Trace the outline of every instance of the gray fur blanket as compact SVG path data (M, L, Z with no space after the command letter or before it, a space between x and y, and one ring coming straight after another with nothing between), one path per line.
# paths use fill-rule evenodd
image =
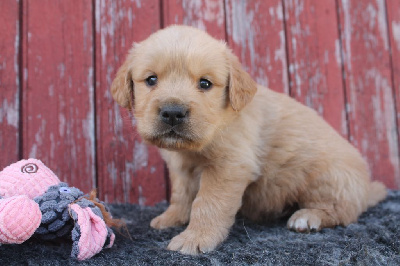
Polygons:
M168 206L165 202L154 207L144 207L126 204L110 206L114 217L123 218L127 223L129 233L132 239L117 233L115 243L112 248L103 251L87 261L79 262L70 258L72 243L67 241L55 243L42 241L38 239L31 239L21 245L0 245L0 265L174 265L400 265L400 191L390 191L388 198L377 206L370 209L360 217L358 222L345 228L324 229L318 233L302 234L292 232L286 229L286 220L281 220L267 224L256 224L238 217L226 241L213 252L197 256L188 256L166 250L166 246L171 238L185 229L181 227L159 231L149 228L149 224L152 218L159 214Z

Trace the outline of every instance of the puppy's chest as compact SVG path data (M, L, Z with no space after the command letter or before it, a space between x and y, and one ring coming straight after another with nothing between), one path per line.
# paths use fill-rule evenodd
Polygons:
M189 177L196 180L200 179L201 176L204 170L204 166L200 165L191 165L191 166L183 170L188 173L188 177Z

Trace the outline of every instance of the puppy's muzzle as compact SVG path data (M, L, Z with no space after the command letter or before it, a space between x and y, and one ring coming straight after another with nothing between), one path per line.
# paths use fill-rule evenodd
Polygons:
M180 105L166 105L161 108L159 114L161 121L168 125L172 127L183 123L188 119L189 113L188 109L184 106Z

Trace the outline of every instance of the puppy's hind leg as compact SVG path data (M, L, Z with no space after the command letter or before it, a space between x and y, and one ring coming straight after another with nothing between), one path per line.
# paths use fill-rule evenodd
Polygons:
M323 228L328 227L333 227L339 224L339 220L335 217L336 215L332 213L332 210L312 209L300 209L293 214L290 218L287 224L288 228L297 232L310 232L318 231Z
M301 209L295 212L289 219L287 224L288 228L297 232L313 232L321 230L323 228L331 228L338 225L345 226L357 221L359 215L366 210L366 200L354 199L338 199L330 201L331 203L325 204L320 202L312 203L300 204Z
M326 174L316 178L314 177L300 197L299 202L300 209L293 214L289 220L287 225L289 229L299 232L303 232L318 231L323 228L332 227L339 225L346 226L349 224L357 221L358 217L368 206L368 193L370 186L368 175L363 171L354 171L338 169L336 167L335 171L326 171Z
M359 215L368 208L368 193L370 186L369 180L365 175L357 173L353 173L341 171L341 178L329 177L322 178L313 183L309 184L307 192L303 194L299 202L300 210L296 211L290 218L287 225L289 229L299 232L319 231L323 228L330 227L334 227L338 225L346 226L357 221ZM378 191L381 188L376 186Z

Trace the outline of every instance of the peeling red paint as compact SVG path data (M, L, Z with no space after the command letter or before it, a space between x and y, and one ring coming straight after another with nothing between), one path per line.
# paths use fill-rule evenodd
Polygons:
M390 53L388 47L388 36L387 29L383 24L386 20L384 1L362 1L358 2L343 0L339 2L339 15L342 28L342 39L344 67L346 77L345 82L347 98L350 135L350 140L361 152L368 162L372 171L373 178L381 180L391 188L400 186L399 165L399 151L396 121L395 116L395 103L392 94L392 86L390 60Z
M286 30L286 34L288 41L289 72L291 83L291 95L299 101L313 108L342 135L347 138L347 128L346 124L344 90L342 82L341 56L337 54L337 44L339 40L339 33L335 1L299 1L291 0L285 2Z
M19 32L20 30L18 13L19 9L19 2L14 0L0 1L0 16L2 20L0 24L0 108L0 169L17 160L19 155L19 139L20 135L19 128L19 117L20 113L19 106L20 87L19 80L19 66L18 62L19 52Z
M123 62L129 49L134 41L139 42L161 27L159 2L155 0L129 1L98 0L95 7L96 13L96 91L97 99L96 103L97 117L97 142L98 180L100 196L110 202L128 202L152 205L165 199L166 193L164 174L164 164L156 148L145 146L136 131L134 117L126 110L119 107L113 100L109 91L110 86L118 68Z
M229 45L241 61L245 68L257 82L274 90L280 92L289 93L289 87L287 71L286 52L286 45L284 27L282 2L280 0L260 1L247 1L234 0L230 1L226 1L227 27L227 37Z
M92 62L93 52L92 25L92 6L90 1L82 1L78 0L66 1L38 0L38 1L23 1L23 66L27 75L22 84L23 94L23 142L24 146L23 157L34 157L40 159L58 175L60 179L87 192L95 186L94 150L93 87L93 66Z

